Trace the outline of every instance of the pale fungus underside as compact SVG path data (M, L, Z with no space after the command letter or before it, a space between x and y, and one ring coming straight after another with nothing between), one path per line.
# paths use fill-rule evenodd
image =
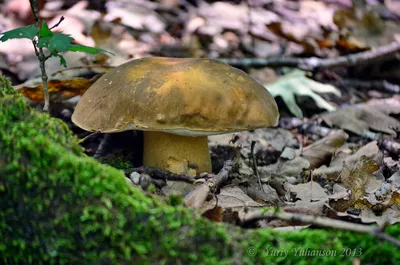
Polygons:
M145 131L144 162L147 165L160 167L177 173L197 173L211 170L206 136L271 126L276 124L279 116L278 109L274 99L265 88L242 71L215 60L208 59L151 57L131 61L109 71L87 90L78 104L72 117L73 122L83 129L90 131L99 131L105 133L136 129ZM189 164L195 165L195 172L179 169L184 168ZM157 131L158 133L147 133L147 131Z

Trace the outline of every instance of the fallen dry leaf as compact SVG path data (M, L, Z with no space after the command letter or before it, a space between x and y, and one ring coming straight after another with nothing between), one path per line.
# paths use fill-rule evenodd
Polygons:
M321 117L327 125L331 127L335 126L354 133L360 135L368 133L370 129L390 134L394 134L393 128L399 127L400 123L397 119L390 117L389 114L396 114L400 113L400 97L396 96L391 99L377 100L371 100L371 102L364 103L355 105L332 112L322 114Z
M147 30L156 33L160 33L164 31L166 26L162 18L153 10L144 4L128 2L114 1L110 1L107 5L107 13L105 17L105 21L113 21L119 18L121 24L128 26L134 29L143 30Z
M294 185L287 183L284 184L285 189L296 194L296 199L298 199L306 203L308 203L318 201L322 201L326 202L328 199L328 195L324 189L322 188L318 182L310 181L309 182L301 184Z
M244 2L239 5L236 5L232 3L219 1L210 4L205 1L201 1L199 7L199 15L205 18L205 23L198 30L203 34L215 36L225 30L233 30L241 32L244 32L248 30L244 25L249 25L248 6ZM279 17L274 13L268 10L262 9L253 9L251 16L252 22L255 29L262 27L279 20ZM225 14L222 17L221 14Z
M345 188L342 184L335 183L333 186L333 192L329 197L330 200L332 200L336 201L340 199L346 200L350 200L351 196L351 192L350 190Z
M217 222L222 222L222 214L223 212L222 207L217 206L217 207L208 210L203 213L202 216L212 221Z
M379 2L374 5L357 4L360 3L364 3L361 1L357 2L353 0L353 8L348 10L340 10L336 11L333 17L333 20L340 30L341 38L337 43L339 48L343 48L349 51L356 52L368 48L374 48L391 43L394 39L394 34L399 33L400 32L397 25L392 21L382 19L380 12L381 8Z
M384 3L385 1L385 6L392 12L398 16L400 16L400 2L397 0L385 0Z
M285 159L281 157L275 164L270 165L262 167L258 167L260 175L262 176L261 179L266 182L270 179L271 175L273 176L292 177L299 176L305 169L309 168L310 164L308 160L299 156L297 156L290 160Z
M265 206L265 204L259 203L255 201L246 194L238 187L226 186L221 189L219 194L216 194L217 200L214 197L212 200L204 202L199 211L203 213L210 209L213 209L217 205L222 208L224 212L227 210L234 212L238 212L239 217L244 216L245 212L254 209L259 209Z
M362 200L367 193L367 190L371 188L372 185L378 186L384 182L382 181L378 184L375 182L377 181L376 177L372 174L379 169L378 164L373 160L369 160L363 155L358 162L353 166L352 164L350 167L345 164L340 175L340 179L343 184L345 188L351 190L351 196L349 200L342 199L331 201L330 204L333 208L339 211L344 211L357 203L361 203Z
M281 206L282 203L275 189L273 189L270 185L264 184L262 186L262 190L259 189L251 186L249 187L241 186L241 189L250 197L257 202L268 205L269 206Z
M78 77L67 80L48 80L48 89L50 96L50 100L54 102L58 101L58 102L83 94L86 90L89 87L93 84L96 78L92 79L87 79ZM33 102L42 102L44 99L43 89L43 85L39 79L37 85L22 85L18 87L18 91L25 95L23 96Z
M243 152L247 157L250 152L250 146L252 141L256 141L254 152L257 153L261 151L265 151L268 146L272 146L276 151L281 151L287 146L293 146L297 144L297 141L294 135L287 130L280 128L267 128L263 129L257 129L251 132L240 132L227 134L217 135L213 135L208 137L210 146L223 145L228 145L232 144L232 139L235 139L234 144L243 148L248 148Z
M305 147L301 156L309 161L310 165L309 169L313 169L327 163L332 159L333 155L337 149L344 145L347 139L348 139L348 135L342 131L340 129L334 133L319 140L310 145Z
M369 160L373 160L379 165L381 165L383 160L383 155L378 146L377 141L373 141L361 147L353 154L348 154L341 152L337 153L331 162L328 167L324 165L318 168L313 171L313 175L316 176L326 175L329 179L335 181L339 181L339 176L342 171L344 162L349 168L355 166L358 161L364 156Z
M350 214L341 212L337 212L337 216L346 219L350 217L360 221L365 224L372 224L377 223L380 227L384 227L391 224L400 223L400 207L396 205L393 205L383 210L376 214L370 207L364 206L360 209L361 211L359 215Z

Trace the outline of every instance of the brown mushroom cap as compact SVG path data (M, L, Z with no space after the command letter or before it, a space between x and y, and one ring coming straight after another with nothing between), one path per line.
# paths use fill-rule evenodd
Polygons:
M279 116L278 109L273 98L265 88L242 71L216 60L209 59L149 57L128 62L107 72L88 89L79 102L72 117L73 122L80 127L88 131L117 132L132 129L167 132L172 134L196 136L202 136L246 130L276 125Z

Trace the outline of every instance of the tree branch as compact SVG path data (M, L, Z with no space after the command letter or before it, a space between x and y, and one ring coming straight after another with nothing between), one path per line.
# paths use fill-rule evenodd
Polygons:
M323 59L315 57L307 58L295 58L291 57L283 58L222 58L218 60L231 65L250 66L269 66L280 67L284 66L293 67L308 71L313 71L319 69L341 66L352 66L368 62L385 57L388 57L400 51L400 42L392 42L390 44L376 48L376 49L358 53L334 58L325 58Z
M36 56L37 56L39 61L44 91L44 98L45 100L43 110L45 112L50 112L50 102L47 82L48 78L45 67L45 62L48 58L44 55L43 48L37 47L37 39L35 38L32 42L34 46ZM35 20L35 24L38 29L40 29L40 22L39 17L38 4L37 0L30 0L30 4ZM39 36L36 37L39 38Z

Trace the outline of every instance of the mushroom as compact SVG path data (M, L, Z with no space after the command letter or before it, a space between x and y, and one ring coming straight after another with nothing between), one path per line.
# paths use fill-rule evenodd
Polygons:
M175 173L194 174L211 171L211 163L208 148L207 136L212 135L253 129L275 125L279 117L277 105L273 98L265 88L242 71L216 60L209 59L149 57L130 61L109 71L96 81L84 94L78 104L72 116L72 121L78 126L88 131L98 131L104 133L111 133L134 129L144 131L144 144L143 161L144 165L158 167Z

